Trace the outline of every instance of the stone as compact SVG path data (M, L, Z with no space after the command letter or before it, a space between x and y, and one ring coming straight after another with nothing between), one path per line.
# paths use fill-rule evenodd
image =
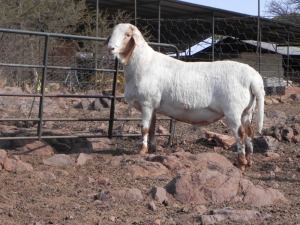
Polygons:
M107 201L111 199L111 194L110 196L109 192L101 191L100 193L94 196L94 199L97 200L103 201Z
M153 211L156 211L157 209L157 208L154 202L152 200L149 204L148 202L148 208Z
M230 221L247 223L256 222L258 221L263 222L266 218L271 217L271 215L266 213L260 213L259 211L253 210L236 210L226 209L222 209L220 210L213 210L211 211L211 215L203 215L201 216L201 220L202 224L215 224L223 221L224 223L226 220L230 220Z
M290 127L284 127L281 132L282 136L282 139L286 141L291 142L294 135L294 132L292 128Z
M76 105L75 104L75 108L88 110L89 108L90 110L90 104L92 104L88 101L90 100L84 99L82 100Z
M279 104L281 102L275 98L272 98L273 105L274 104Z
M143 200L144 199L142 194L140 190L136 188L122 188L124 189L110 191L109 193L112 197L120 200L126 202L139 202Z
M183 203L190 204L205 204L210 202L217 203L221 203L229 200L235 197L237 193L239 186L239 178L233 177L229 177L216 171L208 170L201 170L203 171L192 173L186 173L179 175L170 182L166 187L167 191L175 197L175 198Z
M43 162L46 165L57 167L65 167L71 165L75 164L74 163L70 156L63 154L57 154L47 159L44 159Z
M265 153L265 155L267 158L263 160L267 161L276 159L280 158L280 154L270 151L269 151Z
M198 172L184 173L179 175L166 185L166 190L178 200L185 204L196 204L219 203L223 203L235 199L241 201L250 205L260 207L260 206L271 205L286 202L287 201L282 193L271 188L264 189L260 187L256 187L253 183L249 181L231 173L226 174L213 170L206 169Z
M35 141L28 143L23 146L17 149L28 154L32 155L49 156L53 155L55 153L55 149L47 143L43 141Z
M21 161L20 159L16 158L13 159L6 157L3 162L3 167L6 171L17 172L28 171L32 171L33 169L32 165L29 164Z
M37 178L44 180L56 180L56 177L52 172L48 171L37 171L35 175Z
M98 186L106 186L110 184L109 180L110 179L105 177L101 177L97 179L93 182L93 183Z
M267 124L273 124L271 125L278 124L285 124L287 120L287 116L285 112L277 110L268 110L270 111L265 111L265 119Z
M294 123L296 124L292 124L291 127L293 130L295 135L296 135L300 134L300 124L298 123Z
M296 102L300 101L300 94L291 94L290 98L294 101L296 101Z
M300 134L296 134L298 135L293 136L292 141L294 143L299 143L300 141Z
M4 160L7 156L7 152L3 149L0 149L0 165L2 165L4 161Z
M110 102L111 104L110 100L109 100L106 98L99 98L101 104L103 108L110 108Z
M100 111L104 108L103 107L99 99L95 99L93 102L93 109L99 111Z
M81 166L85 164L88 160L92 160L93 158L91 155L83 153L82 154L81 152L76 160L76 165Z
M156 187L153 187L151 191L152 195L152 198L156 200L161 203L165 202L163 201L168 201L167 193L165 189L166 188L160 187L154 186Z
M153 225L161 225L161 220L160 219L156 219L150 224Z
M198 205L195 207L195 211L196 210L198 214L203 215L207 210L206 206L204 205Z
M108 219L109 221L114 222L116 221L116 217L114 216L110 216Z
M169 131L165 128L162 126L158 126L158 129L155 131L159 134L161 134L165 135L169 134Z
M265 104L266 105L272 105L273 103L272 99L268 98L265 98L265 102L264 100Z
M217 133L215 132L205 131L205 136L209 141L213 141L212 140L219 146L225 149L229 149L235 144L235 140L234 137L222 134Z
M134 164L128 165L128 170L131 175L133 178L142 177L156 177L165 174L169 173L169 170L165 166L160 163L156 162L140 161L136 161L136 163Z
M272 205L280 203L280 204L284 203L288 203L288 201L281 192L272 188L265 188L253 186L251 186L245 193L245 195L243 201L247 204L252 205L250 206L260 207L268 205Z
M259 149L260 152L274 151L277 150L278 146L279 143L277 139L276 139L271 136L261 136L263 137L254 138L254 146L256 146L255 150L256 149Z

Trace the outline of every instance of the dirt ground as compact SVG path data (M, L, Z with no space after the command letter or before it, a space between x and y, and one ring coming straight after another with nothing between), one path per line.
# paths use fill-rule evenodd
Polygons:
M201 224L200 215L197 210L197 205L181 203L169 195L168 204L158 205L156 210L150 210L147 205L152 199L149 191L155 185L162 187L172 179L172 174L157 178L133 178L127 175L127 171L109 163L114 157L137 154L140 141L140 138L114 138L110 140L98 139L89 139L96 147L87 153L93 158L81 166L73 165L61 168L53 167L44 164L42 160L49 156L27 154L16 149L6 149L8 156L12 158L16 155L23 161L33 165L32 171L10 172L0 169L0 224L9 225L79 224L103 225L110 224L160 224L173 225ZM205 204L207 214L211 210L224 208L257 210L272 215L263 221L247 223L245 224L300 224L300 148L299 144L281 141L275 151L280 157L269 161L265 161L265 153L256 148L253 158L256 163L245 171L244 176L252 182L265 187L273 187L281 191L290 203L267 206L258 208L239 203ZM207 144L203 138L205 129L222 133L228 133L228 128L219 122L207 127L193 130L191 126L178 122L176 126L176 132L173 146L169 147L165 146L167 139L161 137L159 142L161 147L157 154L164 155L173 152L176 148L180 147L186 151L195 154L203 152L218 152L234 163L237 154L228 150L219 150ZM142 202L103 201L97 200L96 196L103 191L117 189L122 187L139 188L145 198ZM278 110L284 112L290 118L290 123L296 123L300 110L299 102L287 100L277 104L266 105L266 112ZM80 152L71 150L62 152L73 159L77 158ZM55 177L39 177L35 174L45 171L51 172ZM267 118L265 125L271 125L276 122L273 118ZM93 181L104 178L108 181L103 185ZM218 224L242 224L237 221L226 221ZM277 168L274 172L270 167Z

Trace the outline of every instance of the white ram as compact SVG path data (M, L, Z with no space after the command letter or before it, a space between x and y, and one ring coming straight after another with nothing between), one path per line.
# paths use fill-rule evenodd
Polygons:
M252 141L254 134L251 124L252 115L257 101L258 105L258 131L261 132L263 126L264 108L264 97L265 93L262 78L259 73L249 66L241 63L230 61L202 62L184 62L165 55L155 51L149 46L138 29L134 26L130 24L120 24L114 27L112 34L107 41L108 50L111 55L118 58L123 65L126 80L125 97L128 103L137 109L142 112L142 134L143 140L142 147L140 151L141 154L148 152L148 136L149 134L150 144L149 152L156 149L155 133L156 113L163 114L180 121L199 126L210 124L224 117L228 125L232 131L238 147L238 160L240 169L244 169L246 165L252 164L250 157L253 151L253 146Z

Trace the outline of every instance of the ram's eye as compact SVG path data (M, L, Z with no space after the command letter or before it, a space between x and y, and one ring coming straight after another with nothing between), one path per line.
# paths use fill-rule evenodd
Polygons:
M126 33L126 36L128 37L132 36L128 33Z

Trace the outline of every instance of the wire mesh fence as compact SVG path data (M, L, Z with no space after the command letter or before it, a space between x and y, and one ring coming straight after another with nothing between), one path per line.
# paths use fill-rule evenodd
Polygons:
M73 121L73 131L69 131L71 136L78 135L79 131L85 135L102 127L103 123L108 124L112 115L108 110L92 111L97 103L96 99L108 99L108 101L115 97L112 92L114 79L115 63L108 55L104 44L105 38L84 37L65 35L46 35L42 33L14 32L1 29L0 34L0 81L1 95L6 96L6 100L0 100L0 108L6 108L8 104L14 101L17 103L13 112L2 113L1 121L9 121L32 121L39 123L38 127L49 126L40 121L41 113L44 113L44 121L52 121L54 127L64 127L66 123L57 120ZM248 64L261 73L265 82L267 94L284 94L286 85L298 85L300 81L300 59L299 36L297 30L293 31L281 23L274 21L270 23L261 23L260 27L256 17L242 18L212 18L211 20L195 19L178 20L174 19L163 20L138 19L138 27L145 32L146 39L153 42L151 47L173 57L179 52L181 61L203 61L232 60ZM127 112L125 108L120 114L116 114L119 119L115 121L115 130L109 132L120 135L119 130L124 128L129 118L125 118ZM125 84L122 69L119 65L116 81L116 91L122 94ZM84 129L82 124L91 118L95 119L89 130ZM160 42L173 45L155 45L160 35ZM71 109L77 107L84 109L79 113ZM130 133L135 134L137 129L127 128ZM42 96L48 96L47 100L42 100ZM68 102L60 99L64 97L68 98ZM23 95L30 95L25 98L19 96ZM157 25L160 21L160 32ZM41 104L45 104L45 108L41 108ZM45 54L47 50L47 57L45 62ZM139 127L138 122L133 127ZM59 109L66 110L62 113ZM52 97L57 97L54 101Z
M266 19L259 20L255 17L213 18L208 20L200 19L164 19L158 20L138 19L138 26L147 27L151 30L154 30L152 38L154 41L158 41L158 35L161 42L176 45L181 53L181 60L190 61L206 61L231 60L246 63L260 72L266 82L264 85L276 88L278 86L278 90L283 89L288 85L298 85L300 81L300 73L299 69L300 63L300 50L299 46L300 40L299 29L293 25L279 21ZM270 87L266 94L274 94ZM276 94L284 94L280 91ZM158 31L158 22L160 29Z

